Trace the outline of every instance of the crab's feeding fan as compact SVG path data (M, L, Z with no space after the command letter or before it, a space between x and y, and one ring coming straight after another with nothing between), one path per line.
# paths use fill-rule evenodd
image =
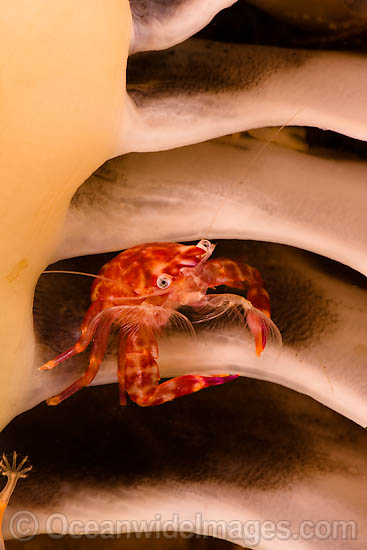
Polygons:
M186 331L193 335L194 330L190 321L181 313L172 309L155 305L120 305L111 307L106 309L96 316L99 323L105 323L107 320L117 326L121 335L127 335L142 326L146 327L157 333L164 329L164 331Z
M242 332L252 338L260 333L262 336L263 348L270 343L280 346L282 342L281 334L272 320L268 318L265 314L256 308L247 300L241 296L230 294L220 294L218 295L207 295L203 304L193 307L193 323L205 323L205 328L224 331L222 330L232 329L237 326L242 329L246 329Z

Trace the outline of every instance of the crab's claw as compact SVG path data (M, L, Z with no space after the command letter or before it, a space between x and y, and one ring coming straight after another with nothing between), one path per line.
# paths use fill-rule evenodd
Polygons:
M254 308L247 312L247 320L248 326L255 339L256 354L259 358L263 351L269 338L275 333L279 332L268 316L255 308Z

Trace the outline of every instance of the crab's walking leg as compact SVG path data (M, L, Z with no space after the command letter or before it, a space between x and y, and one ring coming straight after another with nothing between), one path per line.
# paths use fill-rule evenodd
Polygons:
M234 288L247 289L247 299L251 302L253 306L260 310L270 318L270 302L269 295L265 288L259 271L255 268L244 263L231 260L218 258L207 261L203 269L203 277L211 288L221 285L226 285Z
M17 483L18 479L27 477L27 473L32 469L32 466L23 467L29 457L25 457L17 466L17 455L15 451L13 454L12 464L10 464L5 454L2 455L2 459L0 462L0 473L8 478L5 486L0 493L0 550L5 549L1 529L3 516L8 503Z
M158 356L157 344L153 333L146 326L142 326L134 332L130 334L127 338L125 350L125 387L131 399L142 406L151 406L158 405L182 396L196 392L206 387L217 385L230 381L238 377L237 375L203 376L197 375L186 375L174 378L159 385L159 375L158 366L156 360Z
M72 384L59 394L46 400L48 405L56 405L72 395L83 387L88 385L92 382L98 371L100 364L102 361L107 347L108 339L113 319L107 316L102 323L98 327L91 353L88 368L82 376Z
M43 365L37 370L49 370L70 358L84 351L88 346L92 339L98 324L98 319L96 316L101 312L104 307L102 301L97 301L92 303L87 312L83 320L81 327L81 336L73 346L51 360L50 360Z
M270 318L270 300L269 295L265 288L260 274L257 269L242 262L238 262L228 259L219 258L206 261L203 270L203 277L211 288L221 285L226 285L234 288L247 289L247 298L253 306L263 312L266 316ZM249 312L247 318L250 329L255 338L256 352L259 356L264 349L266 341L266 335L263 330L261 324L255 314Z

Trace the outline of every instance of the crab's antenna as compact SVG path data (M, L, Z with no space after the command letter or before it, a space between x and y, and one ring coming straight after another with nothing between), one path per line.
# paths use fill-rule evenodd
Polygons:
M275 129L274 132L268 140L253 156L245 167L246 174L254 164L263 153L279 134L285 127L289 125L292 120L304 110L301 108L295 113L281 126ZM209 234L217 218L220 211L228 201L230 195L231 185L223 199L222 203L218 205L218 206L214 212L213 216L205 233L205 234Z
M46 270L41 273L42 274L68 274L86 276L94 278L96 278L111 282L115 282L112 279L99 275L82 272L77 271L57 270Z
M132 296L127 295L127 296L114 297L114 301L117 305L117 303L123 303L127 301L129 302L132 300L137 300L137 301L156 296L161 296L169 293L169 289L157 289L156 291L148 294L144 294L140 295ZM75 271L59 270L45 270L40 274L68 274L86 276L101 279L110 282L116 283L116 281L112 279L99 275Z

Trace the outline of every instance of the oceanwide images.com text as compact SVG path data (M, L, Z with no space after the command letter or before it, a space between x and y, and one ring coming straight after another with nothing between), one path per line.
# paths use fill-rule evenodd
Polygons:
M8 529L11 537L16 539L29 540L39 533L45 533L55 540L66 535L76 538L83 536L90 538L109 538L132 534L137 538L189 538L194 533L228 540L245 546L256 547L264 541L279 540L339 540L350 541L358 538L358 531L356 522L352 520L320 520L316 522L309 520L304 520L298 523L287 520L280 520L276 522L269 520L248 520L244 521L235 519L229 521L204 519L201 513L196 513L192 519L183 518L177 513L168 518L158 513L151 519L138 520L110 519L97 520L93 519L70 519L66 514L56 512L46 516L38 517L36 513L25 510L19 510L10 516L7 521Z

